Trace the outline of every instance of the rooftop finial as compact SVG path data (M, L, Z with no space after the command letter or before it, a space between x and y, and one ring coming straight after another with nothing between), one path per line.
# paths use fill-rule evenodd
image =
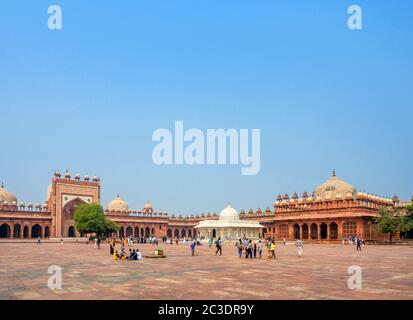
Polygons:
M4 182L1 183L1 188L4 188Z
M332 176L335 177L336 177L336 171L334 168L333 171Z

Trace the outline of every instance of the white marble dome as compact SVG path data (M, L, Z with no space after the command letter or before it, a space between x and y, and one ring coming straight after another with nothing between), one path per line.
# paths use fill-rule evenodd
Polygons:
M228 206L224 209L221 212L219 218L222 221L233 221L238 220L240 219L238 213L234 208L233 209L229 203Z

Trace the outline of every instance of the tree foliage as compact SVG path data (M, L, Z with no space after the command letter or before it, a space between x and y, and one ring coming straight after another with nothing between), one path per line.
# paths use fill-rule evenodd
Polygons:
M381 232L389 235L389 242L392 243L393 236L398 232L407 232L413 229L413 207L411 206L407 210L405 214L399 209L395 208L391 209L384 207L380 208L379 212L379 216L375 218L375 222L377 230Z
M75 226L78 231L83 234L86 233L94 233L98 236L106 235L112 232L116 232L118 230L118 226L112 221L106 219L103 208L99 205L95 204L80 204L76 209L74 215Z

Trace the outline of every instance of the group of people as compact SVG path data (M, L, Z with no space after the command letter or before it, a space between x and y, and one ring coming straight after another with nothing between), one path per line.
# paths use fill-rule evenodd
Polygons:
M258 243L254 243L250 240L246 238L245 237L243 241L241 238L234 244L237 248L237 252L240 258L241 258L244 253L246 259L250 258L252 259L253 257L256 258L258 253L258 255L261 260L262 256L263 248L263 244L261 240L260 239Z
M128 242L127 239L121 239L120 244L121 246L119 250L115 250L116 243L114 239L112 239L109 244L110 248L110 254L113 258L113 260L142 260L143 256L139 249L135 249L129 248L129 256L125 251L125 245L129 243Z
M263 254L264 244L261 239L257 243L253 243L252 239L245 238L239 239L235 244L235 245L239 258L245 257L246 259L250 258L251 259L259 257L261 259ZM276 244L274 239L267 238L266 245L269 259L276 259ZM223 241L219 238L215 242L216 246L216 250L215 255L222 254ZM296 239L295 245L298 251L298 256L301 257L303 252L303 243L300 239ZM286 242L283 243L286 245Z
M348 244L351 245L355 245L357 251L361 251L365 244L365 243L364 239L360 238L356 236L349 236L348 239ZM343 236L342 241L342 243L345 244L345 239Z

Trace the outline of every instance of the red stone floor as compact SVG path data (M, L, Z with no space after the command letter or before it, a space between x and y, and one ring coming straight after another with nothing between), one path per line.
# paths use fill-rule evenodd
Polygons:
M222 256L215 257L214 248L210 249L206 246L197 247L197 256L191 257L189 245L160 245L166 251L167 259L146 259L142 261L113 261L109 254L108 244L103 245L101 250L96 250L92 244L72 244L44 243L40 245L33 243L0 243L0 299L168 299L185 300L208 299L220 300L233 299L413 299L413 247L403 246L365 246L362 252L356 252L355 247L346 245L325 245L311 244L305 245L303 257L299 258L295 246L291 244L278 246L276 262L267 258L248 260L238 257L233 243L225 243ZM62 289L51 291L47 285L49 276L47 272L50 265L57 265L63 268L63 280ZM362 289L356 290L349 289L347 284L349 277L348 266L359 265L362 269ZM154 253L155 247L150 245L135 245L145 254Z

